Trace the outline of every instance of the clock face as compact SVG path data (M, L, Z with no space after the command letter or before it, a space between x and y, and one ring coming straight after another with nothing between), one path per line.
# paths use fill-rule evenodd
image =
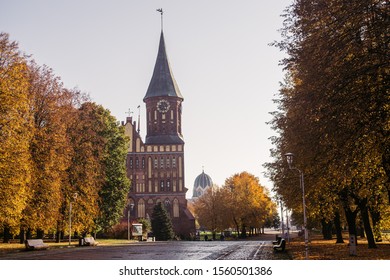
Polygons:
M157 104L157 110L162 113L164 113L168 112L168 111L170 107L170 105L168 101L163 99L161 100L159 100Z

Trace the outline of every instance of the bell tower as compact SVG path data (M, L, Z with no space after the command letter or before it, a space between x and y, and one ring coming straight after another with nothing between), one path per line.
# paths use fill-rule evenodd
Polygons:
M146 104L147 120L147 133L145 141L145 144L184 144L182 133L181 122L182 103L184 99L181 94L170 67L166 52L164 37L163 31L161 31L159 47L158 53L152 77L144 99L143 99Z
M181 119L183 97L174 78L167 56L166 51L163 30L161 32L158 53L151 80L143 100L146 106L146 112L147 130L144 142L135 123L130 116L126 121L125 130L130 140L130 145L126 161L127 173L132 185L128 197L128 208L123 213L129 213L132 218L146 218L152 216L154 206L160 202L164 205L171 218L176 235L188 236L195 232L195 219L187 208L186 194L188 190L185 186L184 151L184 144Z

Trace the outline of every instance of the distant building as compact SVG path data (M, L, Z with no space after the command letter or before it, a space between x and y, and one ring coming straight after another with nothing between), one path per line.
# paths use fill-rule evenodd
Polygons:
M126 163L127 167L127 174L132 183L128 198L128 205L124 212L125 218L131 204L135 205L131 212L131 218L145 217L152 217L153 207L160 202L166 207L171 217L175 234L187 236L195 232L195 219L187 208L186 191L184 173L184 144L181 118L183 97L173 76L167 56L165 46L163 31L161 31L158 53L152 78L143 100L146 105L146 119L147 131L145 142L140 138L139 125L129 116L124 124L126 133L130 140Z
M212 187L213 185L213 183L211 177L204 172L204 169L201 174L197 176L194 182L193 190L193 194L192 199L195 200L200 197L205 193L207 189Z

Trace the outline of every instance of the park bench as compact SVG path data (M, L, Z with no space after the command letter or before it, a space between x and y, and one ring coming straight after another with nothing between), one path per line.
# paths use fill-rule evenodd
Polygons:
M279 243L274 245L273 248L275 251L279 251L284 252L285 250L286 243L285 239L283 239L281 238Z
M280 244L282 238L278 236L276 236L276 240L271 242L274 244L272 245L276 245Z
M98 244L93 237L85 237L83 240L83 245L86 246L96 246Z
M47 249L49 247L48 245L44 243L42 239L29 239L25 241L25 245L27 250L42 249Z

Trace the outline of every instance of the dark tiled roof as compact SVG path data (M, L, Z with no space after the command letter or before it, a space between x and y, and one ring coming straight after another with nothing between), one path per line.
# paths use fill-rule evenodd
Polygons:
M159 47L158 53L154 70L147 92L144 98L144 101L149 98L154 97L166 96L173 97L178 97L183 99L170 67L168 59L166 52L163 32L161 32Z
M157 135L155 136L147 136L145 140L145 144L151 145L152 144L156 145L157 144L184 144L184 140L178 135Z

